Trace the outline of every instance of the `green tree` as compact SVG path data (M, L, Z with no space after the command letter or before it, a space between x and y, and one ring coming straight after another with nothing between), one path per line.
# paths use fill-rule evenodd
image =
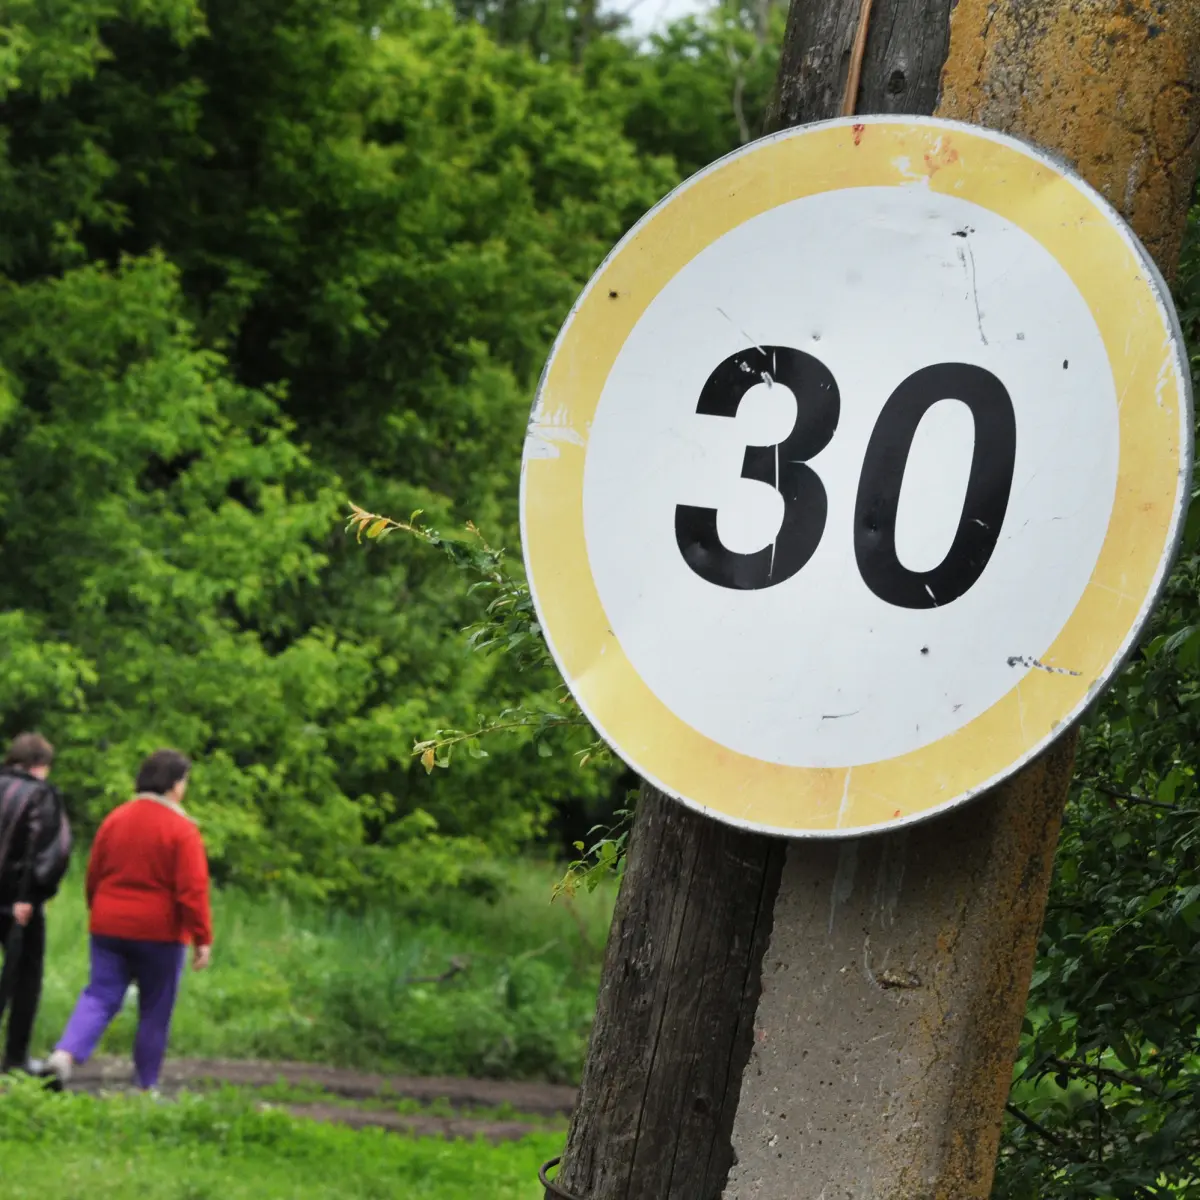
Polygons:
M644 153L669 156L683 177L690 175L742 144L760 136L777 71L787 9L779 0L760 0L751 7L726 1L699 18L691 17L672 23L663 33L653 36L644 49L612 37L591 44L583 68L590 88L622 116L625 133Z
M462 19L477 22L502 46L526 46L538 61L579 63L597 38L621 32L628 22L621 13L602 12L598 0L455 0L454 8Z
M141 751L172 740L201 757L196 794L221 874L326 895L362 894L461 878L468 864L536 837L562 797L604 793L612 783L517 745L498 750L501 770L428 778L411 759L411 743L428 727L468 727L484 704L521 700L530 686L502 661L471 656L451 634L471 612L462 587L425 555L361 554L338 531L345 494L404 512L420 506L444 523L467 512L504 542L514 533L516 468L532 387L548 344L580 285L613 239L676 179L670 161L641 153L570 65L539 62L438 6L289 0L14 1L0 19L0 419L0 594L12 651L0 676L5 729L36 723L64 744L63 776L85 830L124 790Z

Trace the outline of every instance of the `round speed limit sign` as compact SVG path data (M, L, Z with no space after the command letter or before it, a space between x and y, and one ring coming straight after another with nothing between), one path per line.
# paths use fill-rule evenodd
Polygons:
M522 480L523 545L536 608L558 666L587 716L622 758L655 786L722 821L789 836L846 835L910 823L957 804L1015 771L1070 725L1117 670L1149 613L1174 554L1190 477L1191 395L1184 344L1164 281L1125 223L1096 193L1056 161L1009 137L943 120L887 117L826 122L765 139L721 160L680 186L632 229L595 274L564 325L543 376L526 440Z

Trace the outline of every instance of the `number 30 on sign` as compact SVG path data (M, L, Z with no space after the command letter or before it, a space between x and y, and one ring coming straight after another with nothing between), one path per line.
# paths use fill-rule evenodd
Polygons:
M986 130L933 119L879 118L826 122L761 140L712 165L665 198L610 253L572 310L543 374L526 441L522 478L523 543L534 600L554 657L585 713L618 754L655 786L722 821L789 836L842 836L906 824L959 804L1020 768L1077 718L1111 678L1143 627L1171 564L1189 491L1192 407L1185 349L1168 292L1153 264L1121 218L1083 182L1030 146Z

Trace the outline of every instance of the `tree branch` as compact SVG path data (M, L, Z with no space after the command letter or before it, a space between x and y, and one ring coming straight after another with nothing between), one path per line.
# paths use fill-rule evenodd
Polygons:
M1053 1058L1047 1061L1064 1073L1079 1078L1087 1076L1106 1079L1112 1082L1136 1087L1156 1096L1163 1096L1163 1088L1153 1081L1131 1073L1104 1067L1076 1060L1068 1060Z
M455 957L450 960L449 968L439 975L406 977L399 982L401 987L424 983L441 984L468 970L471 964L470 957Z
M1026 1114L1011 1102L1005 1106L1008 1113L1052 1145L1061 1146L1063 1141L1055 1134Z
M1092 783L1094 790L1110 797L1167 811L1178 811L1179 805L1162 802L1143 796L1116 788L1106 784Z

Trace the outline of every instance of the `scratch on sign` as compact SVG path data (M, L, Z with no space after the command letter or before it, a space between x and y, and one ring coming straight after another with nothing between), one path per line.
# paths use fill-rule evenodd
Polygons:
M583 446L585 440L571 425L565 409L561 408L552 412L541 410L535 414L528 427L526 436L528 458L557 458L560 452L557 443L566 443Z
M766 355L763 349L751 335L741 328L725 310L718 305L715 310L740 332L760 353Z
M957 252L964 269L968 274L979 334L984 345L989 345L982 324L982 314L979 302L976 275L976 263L970 242L966 239L966 253L960 248ZM957 232L951 236L967 238L967 230Z
M1047 665L1036 659L1028 656L1013 655L1008 657L1007 664L1011 667L1018 665L1041 670L1049 673L1073 676L1079 676L1083 673L1079 671Z

